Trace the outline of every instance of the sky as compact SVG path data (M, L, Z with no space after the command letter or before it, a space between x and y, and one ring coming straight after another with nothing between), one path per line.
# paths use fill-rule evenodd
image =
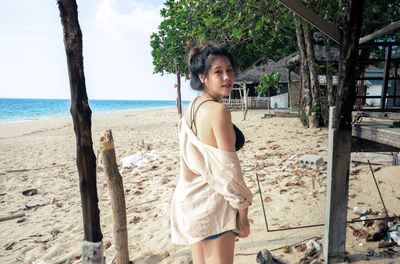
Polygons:
M150 35L156 31L161 19L159 12L163 5L163 1L149 0L77 0L78 8L78 17L83 36L83 46L84 68L87 92L89 99L162 100L175 100L177 95L174 86L176 79L176 75L167 75L153 74L153 69L150 42ZM0 98L53 98L66 99L70 98L70 94L67 65L61 24L56 0L1 0L0 17ZM182 98L187 101L196 95L189 87L189 82L182 79Z

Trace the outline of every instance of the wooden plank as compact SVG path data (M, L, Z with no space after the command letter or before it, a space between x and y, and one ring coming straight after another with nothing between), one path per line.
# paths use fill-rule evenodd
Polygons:
M380 126L381 127L376 126L354 125L352 132L352 136L384 144L398 148L400 148L400 127L393 127L395 128Z
M373 40L384 36L394 31L400 31L400 21L396 21L385 27L359 39L359 44L363 44Z
M300 1L294 0L279 0L281 3L294 12L299 16L314 26L327 35L327 36L338 44L340 44L341 40L341 34L339 29L335 26L327 22L319 16L309 9L303 5Z
M383 112L377 111L353 111L353 116L371 117L374 118L381 118L393 120L400 120L400 113L398 112L393 112L381 111Z
M368 164L368 162L372 164L383 165L399 165L399 153L391 152L354 152L352 153L351 154L351 161L353 162L357 162L364 163Z

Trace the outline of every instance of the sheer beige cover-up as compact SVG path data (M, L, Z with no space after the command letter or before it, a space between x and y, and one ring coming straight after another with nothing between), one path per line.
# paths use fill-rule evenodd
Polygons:
M209 236L217 234L229 230L238 231L237 222L237 209L247 208L252 203L252 193L247 187L244 181L239 159L236 152L232 152L224 151L209 145L205 144L198 139L188 126L184 118L182 118L179 123L178 130L179 134L180 154L180 175L173 195L171 207L171 239L172 243L186 245L195 243Z

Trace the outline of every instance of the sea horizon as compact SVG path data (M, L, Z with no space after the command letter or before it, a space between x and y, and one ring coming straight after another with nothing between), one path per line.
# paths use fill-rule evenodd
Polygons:
M70 107L71 99L21 98L0 98L0 124L39 120L46 120L56 118L70 117ZM138 110L159 108L176 106L176 100L135 100L113 99L88 99L91 110L93 115L107 113L117 112L129 110ZM182 105L188 104L189 100L183 100Z

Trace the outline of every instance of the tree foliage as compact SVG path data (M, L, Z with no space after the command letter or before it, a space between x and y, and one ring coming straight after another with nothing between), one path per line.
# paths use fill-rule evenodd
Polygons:
M295 50L294 28L291 23L292 15L276 1L242 0L185 0L179 1L167 0L160 13L163 19L157 31L151 35L151 43L154 68L154 73L174 73L174 59L184 66L182 73L187 74L185 59L186 54L192 47L205 40L211 40L226 47L233 55L238 69L242 71L258 61L277 60Z
M273 71L273 72L262 75L260 81L259 85L256 88L256 90L259 95L265 95L269 90L270 89L278 89L279 87L280 73Z

